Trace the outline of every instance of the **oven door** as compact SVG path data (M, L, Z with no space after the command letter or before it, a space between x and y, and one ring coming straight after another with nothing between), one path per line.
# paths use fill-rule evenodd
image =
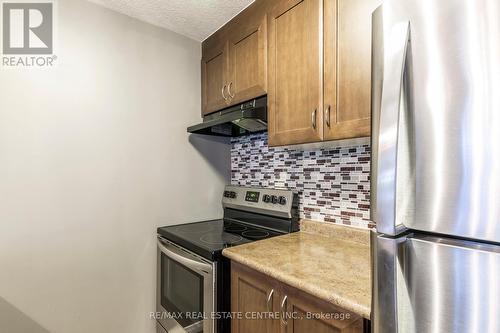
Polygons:
M216 268L215 264L188 251L174 244L159 236L158 240L157 273L157 310L160 314L159 322L168 333L196 333L200 332L207 333L216 333L212 313L215 308L215 289L214 285Z

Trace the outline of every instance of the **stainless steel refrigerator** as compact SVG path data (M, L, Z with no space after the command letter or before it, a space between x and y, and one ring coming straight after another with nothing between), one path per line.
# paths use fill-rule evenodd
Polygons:
M500 0L387 0L373 13L372 138L372 218L377 224L377 233L372 234L373 256L373 279L372 326L374 332L425 333L471 333L500 332Z

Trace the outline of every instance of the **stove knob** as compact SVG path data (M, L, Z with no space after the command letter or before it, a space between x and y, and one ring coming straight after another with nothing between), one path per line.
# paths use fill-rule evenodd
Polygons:
M286 205L287 201L286 197L282 196L280 196L279 199L279 204L282 205Z
M263 197L263 200L265 203L269 203L271 200L271 196L267 194L266 193Z
M278 197L274 195L272 195L271 198L271 200L273 204L277 204L278 202Z

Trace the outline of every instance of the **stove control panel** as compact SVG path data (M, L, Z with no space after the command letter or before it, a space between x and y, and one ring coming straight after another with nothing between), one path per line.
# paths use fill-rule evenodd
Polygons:
M237 193L234 191L226 191L228 190L224 191L224 195L223 193L224 198L236 199L237 197Z
M295 192L288 190L282 190L233 186L226 186L222 200L223 207L224 207L253 212L275 216L286 217L291 217L294 202L296 203L297 194Z

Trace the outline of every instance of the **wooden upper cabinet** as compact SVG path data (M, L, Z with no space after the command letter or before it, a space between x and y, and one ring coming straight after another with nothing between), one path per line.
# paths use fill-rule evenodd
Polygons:
M370 136L371 96L371 21L372 13L380 4L381 0L325 0L324 31L325 53L324 52L325 70L324 84L325 140L345 139Z
M347 139L370 136L371 94L371 14L382 0L257 0L203 43L202 70L202 111L203 115L267 94L268 98L268 122L269 144L273 146L308 143L321 141Z
M201 62L202 90L202 114L205 115L223 108L227 105L227 89L226 80L228 68L227 58L228 50L227 43L214 43L215 45L208 48L208 51L204 51L203 57Z
M246 9L213 35L203 42L202 49L202 77L203 115L267 94L267 23L266 14L270 1L257 1Z
M321 141L323 135L322 92L323 71L322 64L322 27L321 22L322 0L280 0L271 11L268 18L269 85L268 90L269 145L281 145Z
M228 94L231 99L230 104L236 104L257 97L267 94L267 23L265 15L254 16L246 15L233 24L231 26L229 37L229 50L228 48L229 62Z

